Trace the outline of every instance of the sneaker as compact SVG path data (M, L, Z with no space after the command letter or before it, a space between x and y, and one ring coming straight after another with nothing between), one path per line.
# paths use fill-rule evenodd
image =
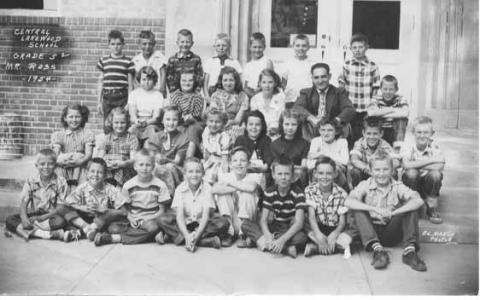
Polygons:
M405 255L402 255L402 262L408 265L413 269L420 272L424 272L428 270L427 269L425 263L420 259L415 251L411 251Z
M95 230L90 230L86 232L86 237L87 237L89 241L93 242L95 237L97 233L97 231Z
M443 221L437 209L438 208L430 208L428 213L429 217L429 221L434 224L441 224Z
M164 233L160 231L155 237L155 241L160 245L164 245L165 243L165 233Z
M64 235L63 237L63 241L67 243L73 241L77 241L80 239L81 235L81 234L80 230L67 230Z
M231 247L233 245L234 241L234 237L231 235L230 234L226 235L222 240L221 238L221 247Z
M243 237L238 241L237 246L239 248L253 248L255 245L253 241L248 237Z
M296 246L292 245L287 248L287 255L291 257L292 258L296 258L297 256L297 251Z
M389 257L388 253L384 250L377 250L379 251L374 251L373 255L373 259L371 263L372 266L376 269L385 269L389 263Z
M304 254L305 257L309 257L319 253L317 245L313 243L307 243L305 247Z
M57 230L51 231L51 235L50 239L55 240L64 240L66 233L63 229L61 229Z
M100 246L110 244L112 243L112 238L110 234L106 233L97 233L94 239L95 246Z
M207 247L211 247L216 249L220 249L222 245L220 238L218 236L214 236L214 237L205 238L201 239L198 243L198 246Z

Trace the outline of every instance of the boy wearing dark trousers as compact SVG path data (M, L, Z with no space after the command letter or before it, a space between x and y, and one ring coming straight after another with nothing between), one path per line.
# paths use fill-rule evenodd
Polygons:
M304 193L299 186L292 184L294 169L294 164L287 158L281 157L272 163L272 176L276 184L266 189L263 196L263 204L261 216L259 225L254 221L248 219L243 222L241 228L243 233L249 238L256 243L257 247L260 251L267 251L277 254L284 253L296 259L298 248L304 248L307 238L303 230L306 206Z
M128 212L127 218L130 223L128 227L119 224L118 228L109 228L109 232L117 232L112 234L106 233L97 234L94 241L96 246L113 243L132 244L137 244L152 241L154 237L160 230L157 219L161 215L166 211L166 207L170 199L168 189L164 182L153 176L154 162L154 157L147 149L140 149L135 156L134 168L138 175L126 182L123 187L122 192L126 199L124 205Z
M104 120L107 118L111 110L116 107L123 107L127 104L129 92L133 90L133 76L135 72L135 67L130 57L123 55L124 39L123 34L117 30L111 30L108 36L108 39L110 54L100 58L97 64L97 68L102 72L99 78L98 87L98 102L97 109L100 114L103 114ZM109 133L112 129L105 127L104 123L104 132Z
M382 246L394 246L401 242L404 247L402 261L416 271L427 271L426 265L418 256L419 244L418 209L423 205L423 201L417 192L413 191L402 183L394 180L392 176L393 164L392 160L387 153L380 152L373 157L369 163L372 177L360 183L350 194L345 202L345 206L353 211L354 225L347 233L353 238L357 234L359 234L363 245L367 251L373 251L373 259L372 264L375 269L385 269L389 263L389 256Z

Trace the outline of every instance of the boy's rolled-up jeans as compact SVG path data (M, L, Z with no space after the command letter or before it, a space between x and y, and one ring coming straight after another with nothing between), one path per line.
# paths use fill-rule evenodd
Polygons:
M120 89L102 89L102 100L103 116L104 123L103 125L105 135L113 130L106 126L105 122L109 114L114 108L119 107L125 107L128 101L128 88L124 88Z
M430 170L425 174L421 174L421 171L417 169L406 169L403 174L402 179L403 183L410 188L420 193L421 197L429 208L437 208L438 206L439 193L442 183L443 175L441 171L435 170Z
M244 234L255 242L263 236L263 233L260 227L255 221L249 220L245 220L242 224L241 228ZM269 230L273 234L275 239L279 238L281 236L287 232L291 226L291 222L279 222L274 220L268 224ZM307 237L304 231L300 230L289 240L286 242L285 246L295 245L293 246L301 247L305 245L307 241Z
M371 251L371 246L376 242L380 242L383 246L392 247L402 242L405 247L413 243L418 251L419 247L418 239L419 237L418 218L418 211L412 211L396 215L391 218L387 224L374 224L368 211L363 211L355 210L353 212L354 222L353 226L345 231L352 239L359 234L363 245L367 251Z

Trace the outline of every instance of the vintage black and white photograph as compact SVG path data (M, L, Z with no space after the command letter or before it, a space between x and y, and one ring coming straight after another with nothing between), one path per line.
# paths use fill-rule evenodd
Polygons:
M212 296L297 295L361 296L410 295L478 295L479 242L479 0L1 0L0 9L0 296Z

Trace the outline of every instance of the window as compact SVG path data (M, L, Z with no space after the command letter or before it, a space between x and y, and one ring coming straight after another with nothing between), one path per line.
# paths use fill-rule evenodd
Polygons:
M43 0L3 0L1 1L0 2L0 8L3 9L44 9L44 5Z
M291 43L294 37L298 34L304 34L309 37L311 46L315 47L316 43L317 23L317 0L272 0L271 42L271 47L288 47Z
M352 34L359 33L365 34L369 40L370 48L375 49L399 49L400 10L400 1L354 1L353 6L353 19Z

